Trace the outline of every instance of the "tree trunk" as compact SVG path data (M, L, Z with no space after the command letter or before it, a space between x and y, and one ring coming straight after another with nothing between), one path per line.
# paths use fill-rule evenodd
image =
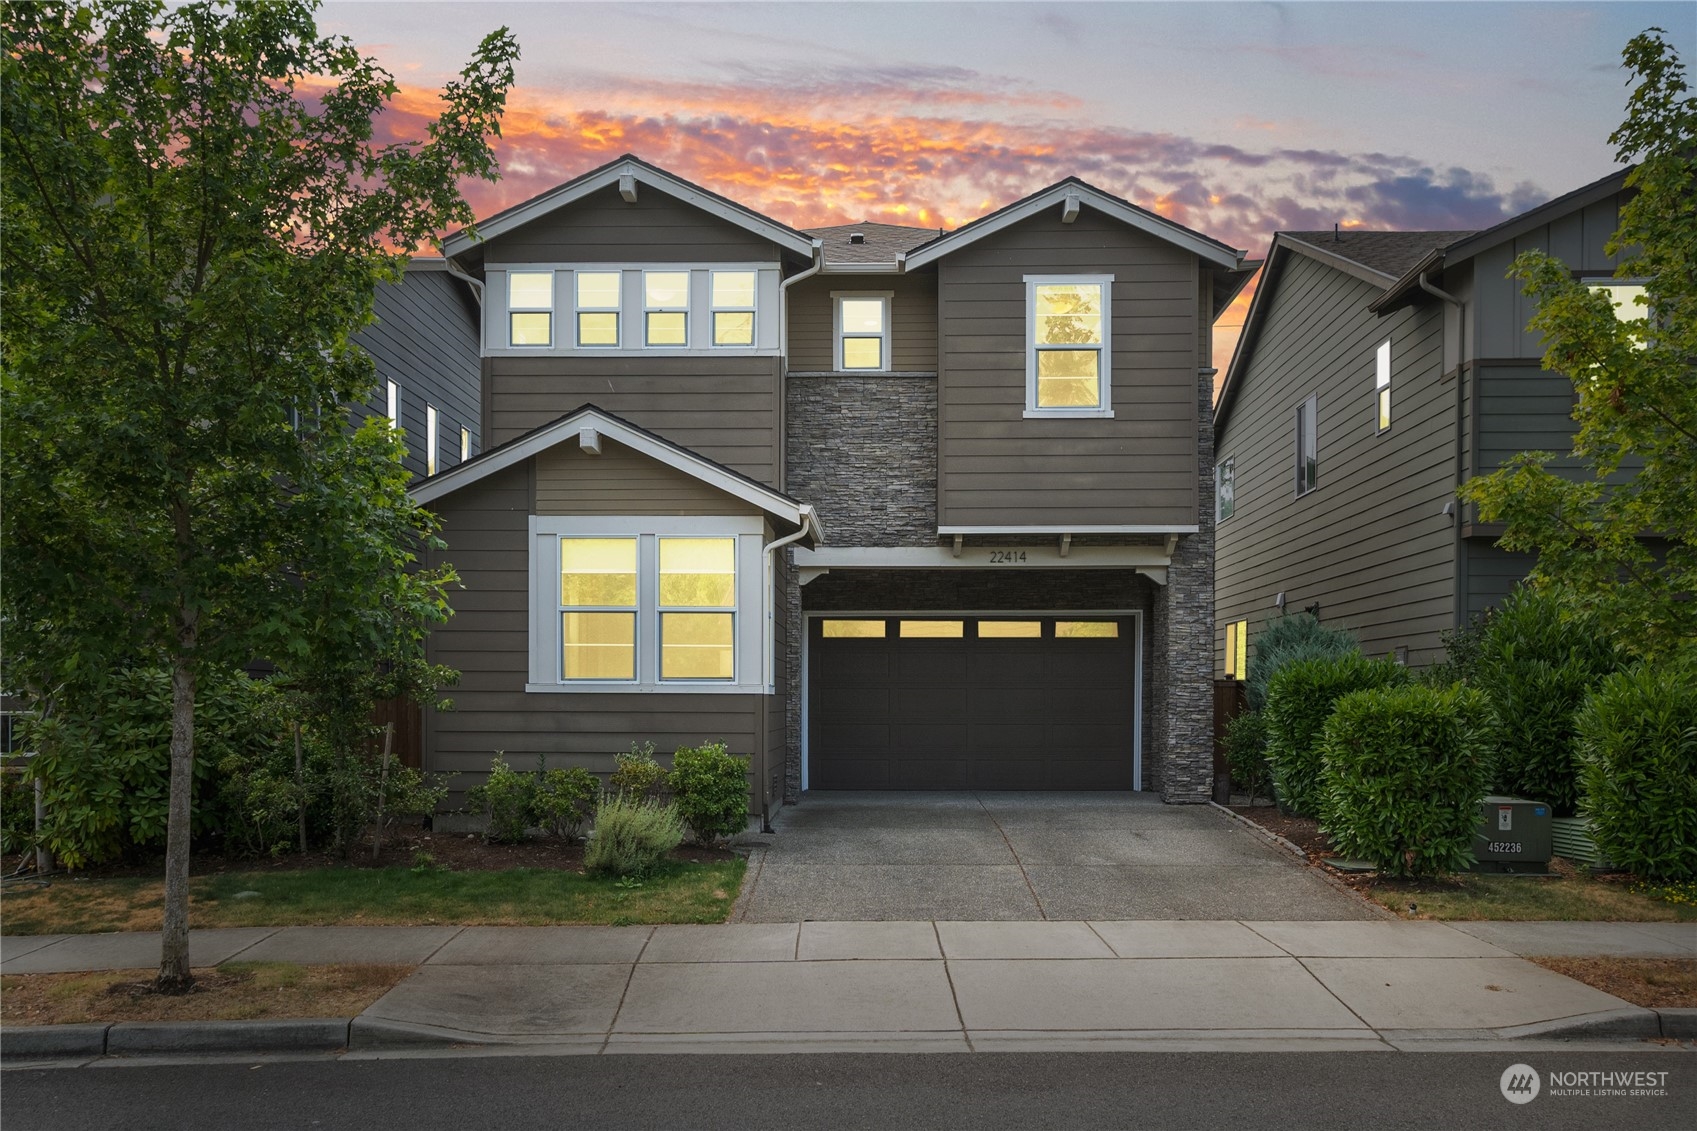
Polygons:
M382 754L376 812L376 826L373 836L373 861L379 859L383 829L384 807L387 773L391 753L394 730L394 722L389 722L384 725L384 740Z
M161 964L156 986L161 992L185 992L192 983L189 961L189 887L196 683L191 661L195 630L192 623L183 627L180 636L188 651L179 651L172 661L172 730L170 748L170 772Z
M304 765L300 725L298 721L293 724L293 734L298 806L299 849L304 856L308 850L307 833L307 803L304 784Z

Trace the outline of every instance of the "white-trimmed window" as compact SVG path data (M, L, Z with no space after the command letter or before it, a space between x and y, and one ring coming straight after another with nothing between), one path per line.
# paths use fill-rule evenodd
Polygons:
M1644 322L1646 332L1654 323L1651 309L1647 303L1647 279L1642 278L1584 277L1581 281L1586 287L1609 298L1619 322ZM1638 338L1637 345L1642 348L1649 344L1647 336Z
M553 343L554 272L550 271L512 271L508 275L509 344L514 347L550 347Z
M435 475L438 469L438 453L440 445L440 424L438 410L432 405L426 404L426 427L427 437L426 476Z
M1317 394L1303 401L1295 411L1295 442L1294 446L1295 464L1295 495L1300 496L1314 489L1317 485Z
M459 461L463 463L470 458L470 434L467 428L462 427L459 431Z
M644 271L643 276L644 298L644 342L647 347L688 347L690 271L675 271Z
M1110 316L1112 275L1026 276L1027 416L1111 416L1110 389L1111 385Z
M1375 358L1375 392L1377 431L1382 434L1390 429L1392 417L1392 399L1391 394L1392 360L1391 340L1387 339L1377 347Z
M715 270L710 273L710 303L713 346L717 348L734 347L751 348L755 342L755 321L758 280L758 272L746 270Z
M1223 522L1235 513L1235 457L1227 457L1217 462L1215 470L1216 492L1216 522Z
M400 392L398 384L394 381L387 381L387 414L391 428L398 428L400 424Z
M1225 630L1224 674L1227 679L1245 680L1247 675L1247 621L1240 620L1226 623Z
M579 271L574 274L575 299L576 343L579 348L618 348L620 344L620 320L622 277L619 271Z
M760 691L762 676L760 637L762 524L760 518L541 516L532 518L530 692L612 691Z
M887 371L890 367L890 317L893 292L833 292L836 368L841 371Z

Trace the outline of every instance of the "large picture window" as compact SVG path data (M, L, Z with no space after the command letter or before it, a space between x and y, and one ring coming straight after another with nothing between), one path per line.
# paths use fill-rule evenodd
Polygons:
M1110 415L1111 351L1110 312L1111 276L1027 276L1026 324L1027 328L1027 415Z

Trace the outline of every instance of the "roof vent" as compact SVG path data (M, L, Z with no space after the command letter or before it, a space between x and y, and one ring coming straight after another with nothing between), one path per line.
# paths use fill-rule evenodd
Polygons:
M849 236L849 240L850 244L861 245L865 244L865 237L864 233L858 232L852 232Z

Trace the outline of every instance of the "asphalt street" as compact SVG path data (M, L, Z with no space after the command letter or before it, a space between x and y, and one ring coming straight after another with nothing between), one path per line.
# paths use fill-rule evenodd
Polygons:
M789 1128L1207 1128L1245 1126L1262 1129L1522 1128L1689 1128L1697 1114L1697 1055L1647 1045L1631 1051L1533 1051L1508 1048L1466 1053L1218 1053L709 1056L485 1056L125 1065L110 1061L84 1068L9 1070L0 1081L0 1114L8 1131L114 1129L385 1128ZM1615 1095L1594 1076L1576 1077L1584 1086L1556 1089L1550 1073L1666 1073L1648 1080L1662 1095ZM1529 1102L1513 1105L1500 1090L1504 1072L1522 1061L1549 1083Z

